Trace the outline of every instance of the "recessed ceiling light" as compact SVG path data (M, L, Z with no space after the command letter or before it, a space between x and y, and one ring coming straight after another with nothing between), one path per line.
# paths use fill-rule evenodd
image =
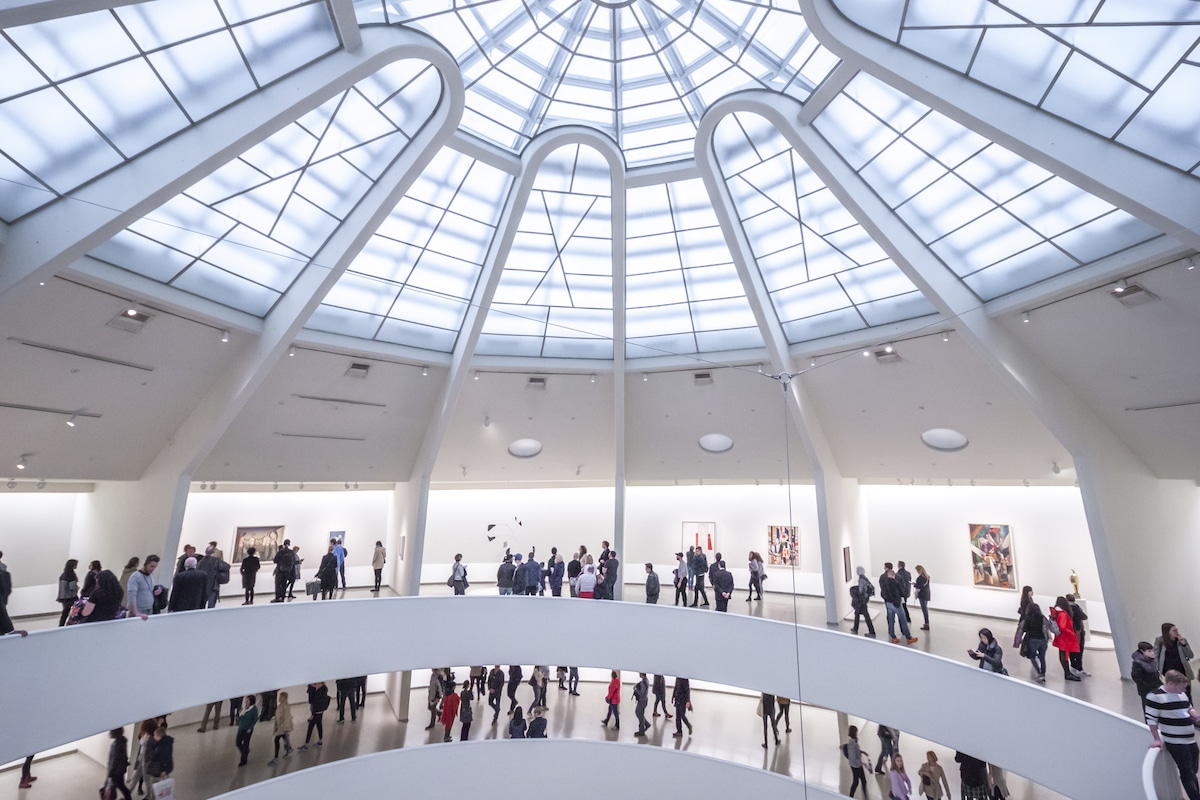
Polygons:
M66 422L67 427L73 427L77 426L75 421L77 417L73 413Z
M698 441L699 446L707 452L714 453L722 453L731 449L734 443L732 439L727 435L716 433L710 433L700 437Z
M865 350L861 353L864 357L868 357L872 354L870 350Z
M296 354L296 350L295 346L290 346L287 353L288 357L294 357Z
M1030 312L1027 311L1022 313L1022 319L1021 317L1023 323L1028 323L1031 321L1031 317Z
M517 458L525 459L537 456L542 450L542 443L536 439L528 438L524 438L513 441L508 447L509 454Z
M220 333L220 340L222 343L226 343L229 341L230 335L228 330L222 330Z
M1113 291L1119 293L1124 292L1128 286L1128 282L1124 279L1119 279L1114 286Z
M423 377L427 377L429 373L429 369L428 366L426 366L422 368L421 376L422 375Z
M927 447L940 452L958 452L968 446L969 440L966 435L956 430L945 428L934 428L921 433L921 439Z

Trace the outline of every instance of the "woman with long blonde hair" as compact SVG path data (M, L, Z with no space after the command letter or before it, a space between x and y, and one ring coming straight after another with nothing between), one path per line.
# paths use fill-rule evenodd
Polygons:
M919 602L924 622L921 629L926 631L930 629L929 622L928 603L930 599L930 579L928 574L924 567L918 564L915 568L918 575L914 583L914 588L916 592L916 597Z

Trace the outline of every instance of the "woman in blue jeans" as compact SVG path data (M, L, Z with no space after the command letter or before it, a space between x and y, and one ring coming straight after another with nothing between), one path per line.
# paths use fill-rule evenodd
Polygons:
M1030 660L1037 674L1036 681L1045 683L1046 662L1045 658L1048 644L1046 635L1047 621L1039 605L1031 601L1027 606L1021 621L1021 639L1019 643L1021 654Z

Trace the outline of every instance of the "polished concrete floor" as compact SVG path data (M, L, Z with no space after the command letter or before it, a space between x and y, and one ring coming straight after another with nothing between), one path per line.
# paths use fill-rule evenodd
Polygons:
M338 725L332 707L327 719L324 747L293 755L270 768L271 740L269 724L260 725L253 738L250 765L238 769L233 731L227 727L201 734L186 712L173 717L172 735L176 738L176 777L182 798L204 798L313 765L393 748L441 744L443 729L423 730L428 719L422 687L412 691L408 724L399 723L383 695L371 694L359 721ZM780 732L783 744L763 749L761 719L754 714L758 696L715 690L694 693L693 735L674 739L674 723L655 717L645 745L671 747L768 769L845 792L851 778L839 751L838 715L825 709L793 707L792 733ZM584 682L578 698L550 686L548 715L550 736L633 742L636 725L631 706L623 702L624 723L619 732L600 724L605 711L604 684ZM75 752L35 763L34 774L41 778L30 790L17 790L17 771L0 772L0 800L29 797L78 798L91 797L104 778L102 765ZM1086 666L1094 675L1081 683L1065 683L1056 664L1049 669L1047 687L1122 713L1137 716L1138 704L1131 684L1120 681L1113 652L1096 651L1087 657ZM916 648L962 661L980 626L990 626L1001 642L1011 642L1014 623L933 612L930 632L922 632ZM824 624L823 602L816 598L769 594L762 603L731 602L732 612L816 625ZM934 750L945 767L957 795L958 784L952 750L901 734L900 747L910 765L922 763L925 750ZM1012 774L1009 783L1014 800L1050 800L1061 796ZM469 738L492 738L503 734L506 716L502 714L499 727L490 727L491 713L485 702L476 700L476 723ZM878 754L874 723L851 718L864 731L860 738L867 753ZM1007 656L1006 663L1013 677L1029 680L1028 662ZM55 618L23 619L20 626L31 630L54 626ZM306 708L295 706L297 725L293 744L302 742ZM527 705L532 691L523 685L517 699ZM423 594L446 594L446 587L424 587ZM349 590L347 597L371 596L363 590ZM871 787L871 797L882 795L883 783ZM881 634L885 629L881 619L875 623ZM626 589L634 597L638 588L631 586ZM467 670L456 670L461 680Z

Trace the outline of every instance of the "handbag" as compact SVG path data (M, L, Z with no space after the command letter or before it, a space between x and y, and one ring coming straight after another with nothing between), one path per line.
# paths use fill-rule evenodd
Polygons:
M100 800L115 800L116 796L116 792L112 778L108 778L103 786L99 790Z
M168 778L158 781L154 786L154 800L176 800L175 784L173 778Z
M1028 642L1026 640L1022 640L1020 644L1019 655L1022 657L1028 658L1030 654Z

